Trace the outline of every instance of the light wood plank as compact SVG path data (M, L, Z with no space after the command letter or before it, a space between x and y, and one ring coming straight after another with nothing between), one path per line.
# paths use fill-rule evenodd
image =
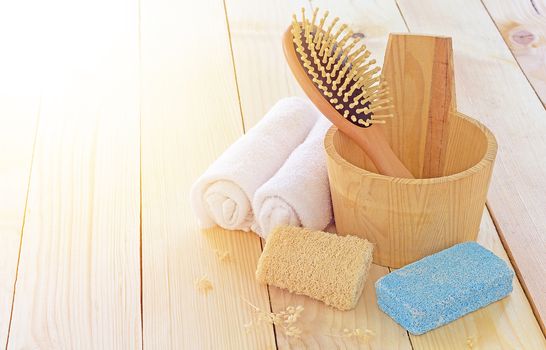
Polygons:
M463 0L440 2L432 0L410 1L401 0L399 4L410 31L453 36L453 41L458 110L479 120L490 128L497 138L499 150L488 197L491 210L505 245L544 332L546 316L546 270L543 265L546 260L546 225L544 191L546 187L546 138L546 112L504 42L482 4L479 0Z
M289 96L305 96L293 77L284 57L281 36L288 25L291 14L302 6L306 6L307 2L300 0L295 2L287 1L278 1L269 4L248 0L225 1L230 30L230 35L238 84L245 127L247 130L256 124L279 99Z
M33 164L9 342L8 349L133 349L141 347L139 248L139 143L137 5L131 1L112 3L106 0L92 2L54 1L32 7L43 20L37 22L36 27L39 31L41 72L44 84L40 121Z
M247 333L243 325L252 319L253 311L242 299L246 299L263 310L269 310L268 289L258 285L254 276L257 260L261 252L260 240L252 233L214 229L204 232L200 231L189 203L189 189L192 183L220 153L243 133L223 2L219 0L193 2L190 7L184 2L142 0L141 5L142 91L142 181L143 301L144 347L151 349L267 349L276 347L272 326L264 326ZM212 284L212 290L203 294L195 287L195 281L204 275ZM232 258L221 262L214 251L228 252Z
M310 12L309 1L262 3L247 0L234 1L226 2L241 101L246 127L254 125L277 100L283 97L303 94L285 63L281 45L281 36L290 22L291 16L303 6ZM303 332L302 339L287 338L282 331L277 331L278 348L311 349L352 348L411 349L406 332L377 308L373 282L388 272L385 267L373 266L363 296L355 310L346 312L337 311L307 297L294 295L274 287L270 287L272 310L278 312L290 305L303 305L305 309L300 322ZM313 6L330 10L332 18L338 16L350 23L355 32L362 32L366 37L366 43L381 65L389 28L396 31L405 31L405 26L393 1L382 2L364 1L356 3L345 1L335 3L317 2L313 1ZM368 343L352 338L342 337L344 328L365 330L370 328L375 334Z
M37 74L36 41L37 28L32 26L36 17L25 10L26 2L6 3L0 6L0 49L3 53L0 57L0 197L0 241L2 245L0 256L0 346L5 346L7 339L21 235L31 164L32 153L39 111L39 102L40 88ZM16 38L14 32L21 33ZM20 45L23 41L27 45Z
M429 332L420 336L411 336L414 349L533 349L546 349L546 340L543 336L537 321L533 314L529 303L517 278L513 282L513 291L508 297L470 314L445 326ZM491 219L485 210L477 242L484 246L509 263L508 257L504 249Z
M530 82L544 105L546 105L546 20L545 16L546 12L546 2L533 0L482 0L486 8L513 54Z
M2 246L0 257L0 344L5 345L7 340L18 258L30 171L36 124L38 113L39 99L28 96L11 96L1 95L0 100L0 149L10 151L1 151L0 156L0 240Z

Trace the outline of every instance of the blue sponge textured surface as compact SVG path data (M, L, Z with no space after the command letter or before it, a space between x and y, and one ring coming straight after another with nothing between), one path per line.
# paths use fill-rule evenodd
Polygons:
M453 321L469 313L507 296L512 290L512 281L514 274L504 261L485 248L474 242L465 242L452 247L408 265L385 276L377 281L375 285L379 307L398 323L412 334L419 335Z

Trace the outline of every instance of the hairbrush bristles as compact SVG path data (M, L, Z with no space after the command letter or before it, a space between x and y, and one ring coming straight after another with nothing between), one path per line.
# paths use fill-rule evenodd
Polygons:
M314 10L310 21L306 16L302 7L300 22L294 14L291 30L295 51L309 78L320 91L323 96L342 116L353 124L362 127L367 127L373 124L385 123L384 119L393 117L392 111L392 103L386 83L381 81L379 67L375 66L376 61L370 58L370 52L360 40L346 24L342 24L335 28L339 20L337 16L327 25L328 10L324 13L317 23L318 9Z

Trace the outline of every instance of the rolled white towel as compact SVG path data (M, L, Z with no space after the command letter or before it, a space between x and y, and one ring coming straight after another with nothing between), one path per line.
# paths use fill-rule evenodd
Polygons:
M326 158L323 144L324 136L331 124L326 118L320 117L318 121L304 142L294 150L286 162L274 176L256 191L253 201L253 208L256 218L256 224L251 228L265 238L276 226L301 226L312 229L322 230L329 224L332 218L332 208L327 171Z
M216 160L194 184L191 191L191 202L194 210L203 228L211 227L216 224L226 229L248 231L255 220L252 210L251 201L256 190L276 173L296 147L302 143L313 127L320 114L316 108L309 102L301 98L284 98L276 103L260 122L232 145Z

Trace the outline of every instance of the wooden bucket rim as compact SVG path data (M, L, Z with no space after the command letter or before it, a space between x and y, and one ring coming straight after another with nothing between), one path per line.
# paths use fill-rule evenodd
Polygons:
M324 146L328 157L336 162L339 166L349 168L352 172L359 173L374 179L410 185L428 185L451 182L457 181L477 173L495 160L498 147L495 136L485 125L474 119L455 110L454 117L461 118L477 126L483 133L487 140L487 148L484 155L480 161L469 168L460 172L445 176L439 177L418 179L414 179L393 177L376 173L359 167L349 162L338 153L332 139L338 130L333 124L326 134L324 140Z

